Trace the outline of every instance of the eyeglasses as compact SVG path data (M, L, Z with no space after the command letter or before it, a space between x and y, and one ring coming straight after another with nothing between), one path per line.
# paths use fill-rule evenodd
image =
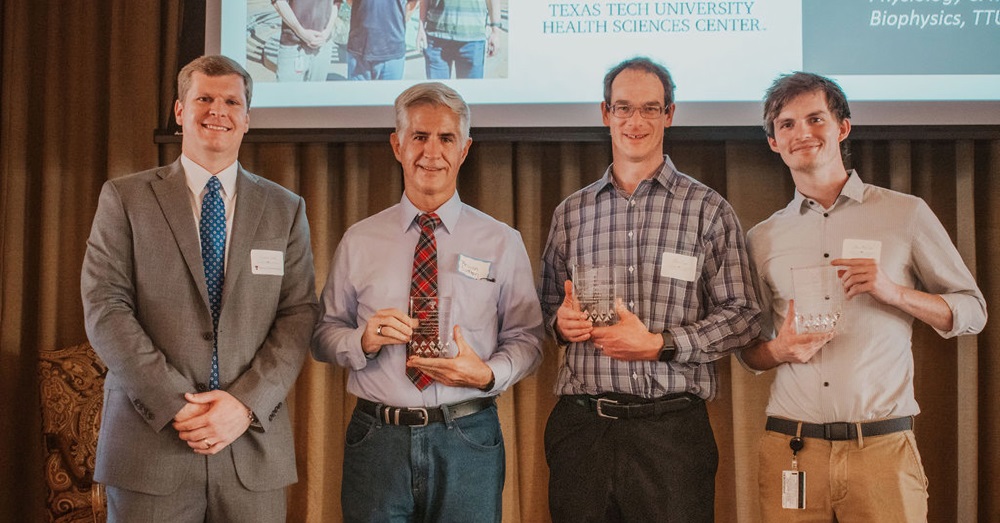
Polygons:
M614 116L620 118L630 118L638 109L641 116L646 119L653 119L661 117L664 113L665 109L658 105L649 105L638 107L626 104L618 104L610 106L610 113Z

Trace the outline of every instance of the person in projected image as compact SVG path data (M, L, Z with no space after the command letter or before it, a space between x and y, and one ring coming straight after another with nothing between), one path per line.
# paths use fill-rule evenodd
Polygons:
M348 59L347 44L350 30L351 6L352 0L336 0L335 4L336 10L335 20L333 26L333 33L331 39L335 46L336 54L336 63L346 64Z
M336 19L336 10L333 0L271 0L282 21L282 26L277 57L277 78L278 82L293 81L326 81L331 59L331 52L334 44L331 37Z
M406 49L406 27L417 4L417 0L352 0L351 7L350 30L347 44L348 58L348 69L347 76L349 80L397 80L403 78Z
M236 159L248 128L252 78L239 64L224 56L203 56L186 65L179 73L174 114L183 131L180 157L170 165L110 180L102 188L82 268L81 286L87 335L96 352L108 368L94 479L106 485L109 522L285 522L285 487L297 481L293 434L285 400L308 353L309 336L317 314L312 255L304 200L283 187L245 170Z
M673 80L666 68L645 58L632 58L613 67L605 77L601 114L610 131L613 161L600 179L568 197L555 210L543 258L541 300L545 322L566 354L554 391L561 397L550 415L545 432L545 452L550 470L549 503L553 522L601 521L714 522L715 477L719 458L705 403L717 394L718 382L714 361L752 342L760 334L759 313L740 224L732 208L718 193L679 171L663 152L664 136L675 115ZM582 307L574 274L587 267L615 268L621 276L604 301L614 298L617 319L597 326Z
M408 88L395 100L396 128L389 141L403 171L404 191L399 203L350 227L338 245L322 296L322 314L313 336L313 356L319 361L332 362L349 370L347 390L359 398L346 433L341 499L345 521L500 521L506 456L494 398L530 373L541 363L541 315L529 260L519 232L462 202L457 191L458 172L471 147L469 108L458 93L441 83L424 83Z
M749 231L748 242L762 305L768 318L764 339L741 352L739 359L753 372L777 368L767 408L766 432L760 446L759 484L762 519L769 522L822 521L858 522L883 521L924 522L927 517L927 482L911 428L919 409L913 394L914 365L911 342L913 320L921 320L945 338L981 332L988 316L983 295L943 226L922 199L864 183L857 171L845 168L842 145L851 132L851 113L845 94L833 80L814 74L799 72L776 78L764 99L764 125L768 143L790 169L796 192L788 205ZM792 269L827 266L833 288L845 298L836 327L818 332L796 325L796 311L804 315L818 307L804 293L794 300ZM789 491L791 499L783 500L783 488Z
M421 4L416 46L424 52L427 79L451 79L453 72L456 78L483 78L485 58L496 56L501 28L501 15L500 0L423 0Z

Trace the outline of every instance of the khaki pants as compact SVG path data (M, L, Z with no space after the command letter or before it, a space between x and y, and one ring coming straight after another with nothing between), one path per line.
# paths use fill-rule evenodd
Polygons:
M804 448L798 452L798 469L806 473L806 510L783 509L781 503L782 470L791 470L792 452L789 446L790 436L768 430L761 440L759 460L759 482L762 520L769 523L778 522L927 522L927 481L912 430L885 435L846 441L830 441L804 437Z

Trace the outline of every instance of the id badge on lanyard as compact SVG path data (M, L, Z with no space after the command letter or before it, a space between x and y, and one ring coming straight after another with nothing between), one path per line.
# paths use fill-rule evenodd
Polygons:
M791 470L782 470L782 508L787 509L806 509L806 472L799 470L798 465L797 453L804 448L804 441L800 436L801 428L800 424L796 436L790 439L789 446L792 451L792 463Z

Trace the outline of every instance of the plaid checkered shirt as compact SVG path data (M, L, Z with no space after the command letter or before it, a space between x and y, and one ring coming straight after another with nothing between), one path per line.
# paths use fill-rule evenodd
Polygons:
M752 342L759 335L761 316L752 282L744 235L734 211L718 193L678 171L667 156L652 178L642 181L629 198L618 192L612 184L612 165L600 179L570 196L556 208L543 258L541 304L546 325L552 330L556 313L564 298L564 282L571 277L573 265L607 265L625 268L624 302L652 333L670 332L677 346L673 362L616 360L606 356L589 341L568 344L554 390L558 395L618 392L652 399L670 393L689 392L710 400L717 392L717 379L714 361ZM697 275L692 283L663 274L663 254L696 257Z

